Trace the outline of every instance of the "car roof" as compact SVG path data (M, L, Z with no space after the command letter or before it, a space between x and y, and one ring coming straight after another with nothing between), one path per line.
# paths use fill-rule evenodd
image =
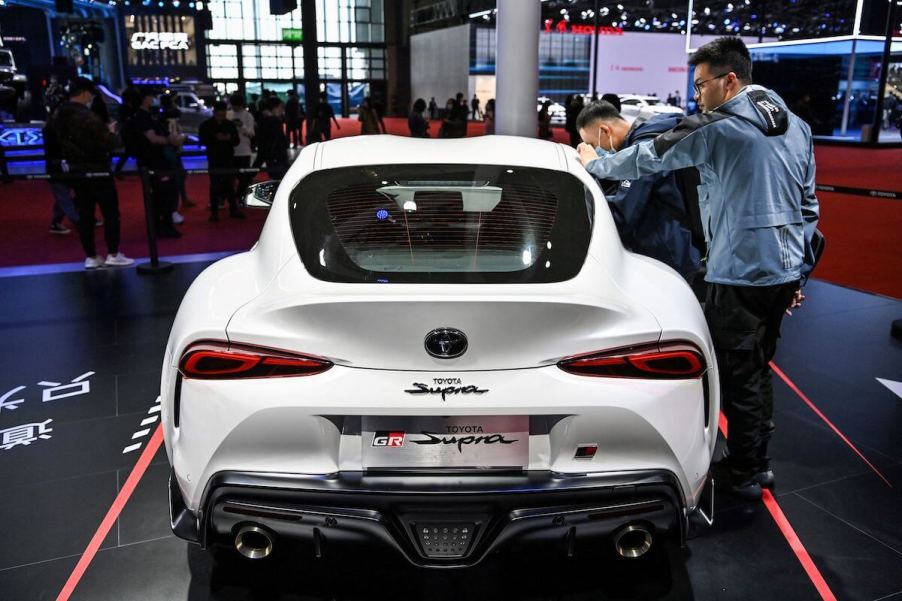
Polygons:
M487 164L545 168L565 171L564 157L559 144L526 137L491 135L454 139L428 139L389 135L370 135L340 138L321 144L316 168L326 169L371 164L414 164L419 163L442 164Z

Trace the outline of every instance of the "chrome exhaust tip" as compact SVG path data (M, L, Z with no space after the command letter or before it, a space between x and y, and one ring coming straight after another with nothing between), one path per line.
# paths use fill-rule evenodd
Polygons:
M249 524L242 527L238 532L235 539L235 547L238 552L245 557L253 560L266 558L271 554L273 549L274 535L267 530L257 525Z
M643 526L634 524L630 524L618 530L614 535L614 544L616 552L622 557L631 559L640 557L644 555L650 550L653 540L652 534Z

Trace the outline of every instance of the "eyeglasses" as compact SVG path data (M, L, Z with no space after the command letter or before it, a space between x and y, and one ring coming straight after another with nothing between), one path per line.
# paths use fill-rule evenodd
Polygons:
M710 78L702 81L694 82L694 87L696 94L700 94L705 84L709 82L726 76L732 72L728 72Z

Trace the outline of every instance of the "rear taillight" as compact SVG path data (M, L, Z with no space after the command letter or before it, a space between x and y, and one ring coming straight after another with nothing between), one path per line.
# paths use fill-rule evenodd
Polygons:
M700 377L707 369L703 354L692 343L680 342L667 342L658 344L631 347L593 353L568 358L558 362L558 367L567 372L578 375L600 377L658 379L692 379Z
M226 342L207 341L190 346L183 355L179 364L179 370L186 379L238 379L305 376L319 374L331 368L333 364L326 360L267 348L230 344Z

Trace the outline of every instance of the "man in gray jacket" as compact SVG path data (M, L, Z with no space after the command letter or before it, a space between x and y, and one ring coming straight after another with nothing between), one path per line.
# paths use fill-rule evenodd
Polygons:
M811 243L818 220L818 204L815 194L815 167L810 129L773 91L752 84L750 54L739 37L720 38L700 48L689 61L694 67L695 97L703 113L688 117L670 131L611 155L599 157L593 147L583 144L577 148L582 164L597 178L632 180L651 173L695 166L700 173L699 204L708 249L706 282L710 283L704 309L718 358L724 411L729 422L728 460L732 493L747 499L760 499L762 486L771 488L775 481L766 450L773 431L773 393L769 363L774 354L783 313L802 304L801 285L815 265Z

